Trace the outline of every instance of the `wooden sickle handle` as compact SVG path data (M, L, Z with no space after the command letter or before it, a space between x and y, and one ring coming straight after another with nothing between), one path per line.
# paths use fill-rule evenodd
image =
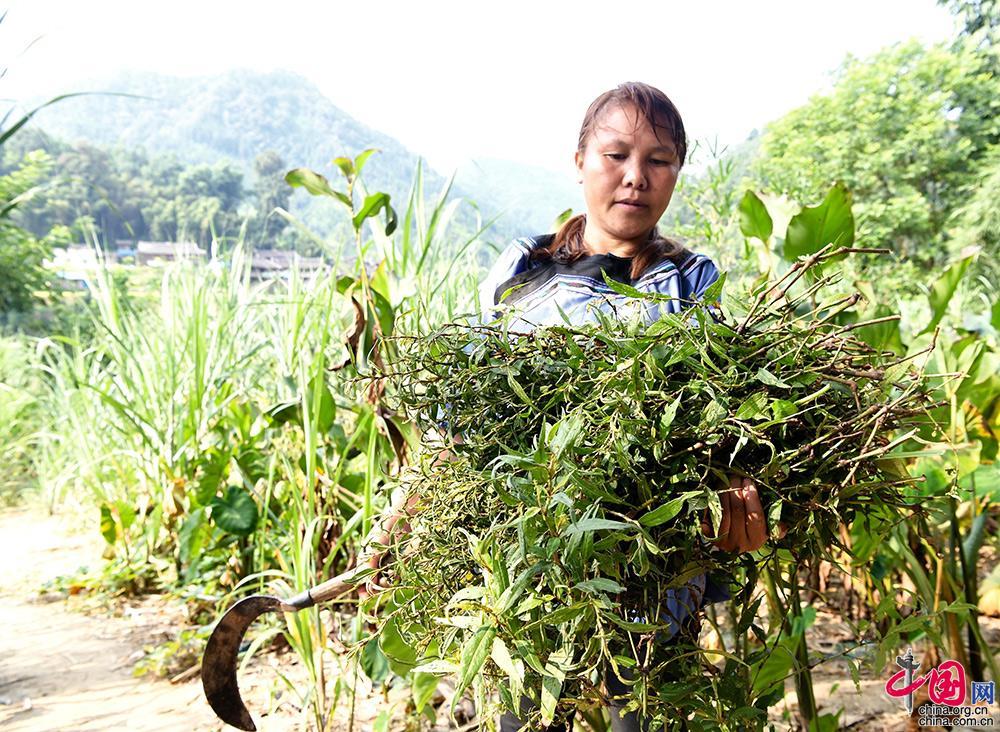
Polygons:
M311 607L317 604L338 598L352 590L357 583L355 577L358 573L358 567L347 571L282 602L282 610L286 612L294 612Z

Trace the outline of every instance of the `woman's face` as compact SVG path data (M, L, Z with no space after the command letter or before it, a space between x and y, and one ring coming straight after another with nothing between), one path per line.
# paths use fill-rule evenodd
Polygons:
M634 106L613 104L607 107L599 115L583 150L575 154L587 209L587 216L584 239L588 249L594 253L612 252L620 256L631 256L646 239L668 206L676 183L680 167L676 147L667 135L657 137L649 123Z

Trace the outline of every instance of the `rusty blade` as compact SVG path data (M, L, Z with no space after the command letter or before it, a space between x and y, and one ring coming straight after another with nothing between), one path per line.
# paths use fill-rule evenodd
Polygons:
M220 719L238 729L255 732L256 727L240 695L237 678L238 654L246 631L251 623L263 613L282 609L283 603L278 597L255 595L240 600L225 613L211 634L204 653L201 673L204 692L212 708Z

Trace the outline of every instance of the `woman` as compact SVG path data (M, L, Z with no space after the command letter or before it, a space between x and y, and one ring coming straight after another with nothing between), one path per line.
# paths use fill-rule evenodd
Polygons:
M641 291L671 295L671 300L647 305L642 315L651 322L666 311L678 312L700 296L719 276L714 263L659 235L656 225L668 206L687 151L682 118L664 93L644 83L626 83L599 96L588 108L581 127L575 159L587 212L566 222L557 234L515 240L500 254L479 289L480 305L486 321L505 307L517 309L510 329L523 332L542 325L596 321L596 309L619 316L640 302L621 297L604 283L602 272ZM732 476L728 489L721 491L723 518L715 546L724 551L744 552L759 549L768 537L763 510L754 482ZM671 628L664 634L669 638L681 631L697 633L697 612L713 591L703 574L669 596L663 613ZM641 729L635 713L622 716L615 704L610 705L614 732ZM387 546L403 513L395 505L377 542ZM514 732L523 724L510 712L501 718L502 732ZM604 681L611 695L626 694L624 685L612 675ZM378 568L381 554L369 557L370 566ZM712 530L706 519L701 529L709 536ZM416 503L416 496L406 502L407 511Z

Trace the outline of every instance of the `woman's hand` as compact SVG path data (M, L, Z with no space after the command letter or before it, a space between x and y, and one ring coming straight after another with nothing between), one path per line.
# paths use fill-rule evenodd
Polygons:
M717 539L714 544L721 550L740 553L754 551L762 547L768 538L769 534L759 494L753 479L730 476L729 487L721 492L722 518ZM713 536L711 523L706 512L702 520L702 533L709 537ZM775 532L778 538L784 535L781 523Z
M358 566L366 566L376 571L357 587L359 597L362 601L381 592L384 588L382 585L381 563L385 555L385 551L380 551L376 550L369 553L364 553L358 557Z

